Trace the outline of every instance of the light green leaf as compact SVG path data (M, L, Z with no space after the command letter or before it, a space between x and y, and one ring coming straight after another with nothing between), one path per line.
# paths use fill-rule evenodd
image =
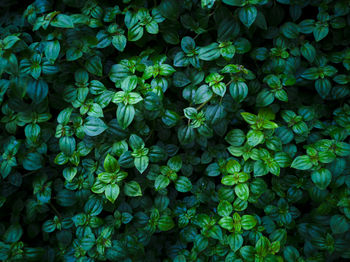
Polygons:
M181 176L176 180L175 185L175 187L177 191L182 192L187 192L191 190L192 189L192 185L190 181L187 177L183 176Z
M118 162L114 157L109 154L108 153L104 161L104 167L105 171L110 173L114 173L119 171L119 166Z
M249 197L249 189L248 184L244 183L243 184L239 184L235 186L235 190L234 190L238 198L242 200L247 200Z
M291 167L296 169L303 170L307 170L311 168L313 166L311 160L309 156L305 155L301 156L299 156L295 158L291 165Z
M140 173L143 173L147 168L149 163L149 159L148 156L143 156L139 157L135 157L134 162L135 166Z
M257 223L257 221L255 217L251 215L243 215L241 219L241 224L243 229L246 230L252 230L250 229L254 228Z
M105 188L105 195L108 200L113 203L115 202L115 201L118 197L120 190L119 186L116 184L108 184Z
M165 188L169 185L170 181L169 178L163 175L158 175L155 181L155 189L158 190Z

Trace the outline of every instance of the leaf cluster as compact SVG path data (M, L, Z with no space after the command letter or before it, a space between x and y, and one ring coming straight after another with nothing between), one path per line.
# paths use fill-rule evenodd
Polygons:
M345 261L350 259L350 102L350 33L350 3L345 0L124 0L117 1L78 0L37 0L28 2L0 1L0 261L69 261L88 262L99 261L232 262L302 262Z

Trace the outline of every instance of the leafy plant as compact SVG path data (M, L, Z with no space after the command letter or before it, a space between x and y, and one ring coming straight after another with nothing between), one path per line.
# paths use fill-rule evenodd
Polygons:
M350 56L349 44L350 8L348 1L338 0L293 1L289 0L125 0L121 1L73 0L37 0L29 2L1 1L0 32L0 209L0 261L172 261L176 262L195 261L269 261L346 261L350 259L350 146L349 142L350 126L349 84Z

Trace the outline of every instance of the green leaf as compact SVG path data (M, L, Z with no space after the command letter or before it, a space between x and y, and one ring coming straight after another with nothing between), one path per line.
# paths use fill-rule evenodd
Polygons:
M40 103L42 101L47 97L49 88L48 89L48 84L43 80L38 80L32 79L28 82L27 87L27 93L30 98L36 103Z
M82 57L83 53L80 49L75 48L71 47L73 48L68 48L66 52L66 55L67 61L74 61Z
M100 193L96 191L103 191L103 189L104 185L99 182L102 182L108 184L112 182L115 178L115 173L103 172L98 174L98 179L95 183L93 187L94 189L93 191L97 193Z
M85 66L86 70L90 73L98 76L102 76L102 65L101 58L98 56L93 56L86 60Z
M119 186L116 184L107 184L105 188L105 195L108 200L113 203L115 202L115 201L118 197L120 190Z
M129 143L130 147L134 150L138 150L144 148L145 144L141 137L138 136L134 134L130 134L132 135L129 138Z
M158 221L158 226L159 230L164 231L168 231L172 229L175 225L173 220L169 215L165 215L161 217L160 218Z
M241 166L236 160L232 159L231 159L227 162L226 167L226 171L231 174L233 174L239 172L241 168Z
M322 163L331 163L336 157L336 156L333 152L329 151L324 151L326 152L319 152L319 161Z
M120 126L124 129L126 129L132 122L134 118L135 114L135 110L133 105L118 104L117 115L117 120Z
M239 16L240 21L247 27L249 28L253 23L255 20L257 16L257 10L255 6L250 6L248 7L244 7L240 9L238 14Z
M291 246L286 246L284 249L283 253L284 257L287 262L291 262L298 261L296 260L300 257L300 253L299 252L295 247Z
M317 24L313 30L313 34L316 41L318 42L325 38L328 35L329 29L327 24L325 25L320 24L320 25Z
M112 82L122 81L124 79L128 76L131 75L130 70L126 65L122 64L116 64L112 66L109 73L109 76Z
M182 160L180 156L173 156L175 157L171 157L168 161L167 164L172 170L176 172L180 171L180 170L182 166Z
M315 80L319 78L319 70L317 68L313 67L308 69L307 69L301 74L301 78L302 77L308 80Z
M201 4L202 8L207 8L209 9L213 7L215 3L216 0L201 0Z
M159 31L159 27L157 23L155 23L157 22L153 20L149 23L145 25L147 26L145 26L147 32L151 34L157 34Z
M267 174L270 170L269 168L263 161L259 160L254 163L254 176L258 177L259 176L263 176Z
M202 46L199 50L199 56L198 54L199 59L206 61L211 61L216 59L220 56L220 52L219 45L216 43L212 43L207 46L203 47Z
M176 180L175 185L176 190L180 192L187 192L191 190L192 189L192 185L190 180L187 177L183 176L178 176L180 177Z
M55 27L62 28L74 28L73 20L72 19L69 15L63 14L58 14L50 23L50 25Z
M282 34L286 37L290 39L294 39L298 37L299 35L299 30L298 26L294 23L290 22L288 22L281 26L281 28Z
M97 179L91 188L91 191L97 194L102 193L105 191L105 186L106 186L104 182L102 181L106 181L110 182L112 180L111 176L113 175L109 173L100 173L99 175L100 177L98 181Z
M284 90L278 90L280 91L276 91L275 95L275 99L276 98L281 101L288 102L288 96L286 91Z
M194 96L194 100L195 104L200 104L206 102L211 99L211 98L213 94L211 90L208 85L201 85L196 91Z
M324 99L328 96L330 92L332 87L331 82L326 78L322 78L324 79L317 79L315 82L315 87L319 95Z
M233 211L233 207L232 206L227 200L222 200L224 201L220 201L220 202L217 209L218 210L218 214L223 217L229 216Z
M263 132L255 130L250 130L247 135L247 141L250 146L254 147L260 144L264 141L264 136Z
M214 93L222 97L225 95L226 91L226 86L225 84L221 82L221 83L216 84L212 86L212 89Z
M143 156L139 157L135 157L134 162L135 166L140 173L142 174L147 168L149 163L149 159L148 156Z
M265 120L263 123L262 127L265 129L273 129L278 128L278 125L275 123L271 121Z
M237 183L235 178L234 175L227 175L223 177L222 178L221 183L225 185L230 186L235 185Z
M56 229L56 225L53 220L49 220L45 221L42 227L42 230L47 233L51 233L52 232Z
M41 168L42 168L43 163L43 159L42 155L36 152L34 152L26 155L23 161L23 167L25 170L32 171L38 170Z
M58 57L60 52L60 44L58 40L53 40L55 41L49 41L46 43L45 50L45 55L52 64Z
M123 52L126 46L127 42L127 38L123 35L119 34L119 35L112 36L112 41L111 41L113 45L118 51Z
M179 2L175 0L166 0L161 2L158 8L159 8L159 13L160 11L161 15L168 19L173 21L177 19L181 8L179 7L181 6Z
M311 178L314 184L322 190L326 189L329 184L330 184L332 179L332 175L330 171L328 169L322 168L318 170L313 172L312 171Z
M141 196L142 196L142 193L140 185L135 181L131 181L126 183L125 183L124 187L124 191L125 195L132 197Z
M261 107L265 107L273 103L274 99L274 94L270 91L266 89L265 89L260 92L259 93L256 99L256 102L257 106Z
M235 252L239 250L242 246L244 241L243 236L237 233L233 233L235 234L230 234L228 238L228 243L232 251L233 250Z
M75 167L66 167L63 171L63 177L68 181L72 181L75 176L76 176L77 172L77 168Z
M312 45L309 43L305 43L305 44L301 46L300 50L302 55L311 63L313 62L316 57L316 50L313 45Z
M181 126L178 130L178 138L181 144L186 144L190 143L194 140L195 136L194 128L193 128L190 126Z
M103 117L103 111L102 107L98 104L97 103L93 103L88 112L89 117L90 116L99 117Z
M215 225L209 229L208 232L210 237L214 239L221 240L222 240L223 236L221 228L217 225Z
M311 168L313 166L311 160L309 156L305 155L301 156L299 156L295 158L291 165L291 167L296 169L303 170L307 170Z
M254 216L250 215L243 215L241 219L241 224L243 229L246 230L250 230L256 226L257 222L256 218Z
M228 216L221 218L219 221L219 225L223 228L228 230L232 230L234 226L234 223L232 217L229 217Z
M234 56L236 52L236 49L234 45L232 44L222 47L220 47L220 53L222 57L228 60L232 59Z
M263 236L259 238L259 239L256 243L255 248L258 255L264 257L269 253L270 247L270 243L269 239L264 236Z
M181 46L182 50L186 53L190 53L194 50L196 46L195 42L191 37L187 36L183 37L185 38L182 38L181 42Z
M218 164L216 163L212 163L206 168L206 172L208 176L212 177L219 176L221 172L220 173L220 168Z
M167 187L168 186L170 182L169 178L163 175L158 175L155 181L155 188L157 191Z
M95 136L99 135L105 131L108 127L100 118L90 116L88 117L87 117L83 126L84 131L86 135L91 136Z
M138 23L136 24L128 30L128 40L132 42L134 42L140 40L142 38L144 31L143 27Z
M348 231L350 227L348 222L346 218L344 216L340 215L335 215L331 217L330 221L330 225L331 229L334 234L342 234Z
M118 172L120 167L119 166L118 162L114 157L109 154L108 153L104 161L104 168L106 172L113 173Z
M18 36L12 35L8 36L3 39L3 48L6 50L12 48L17 42L21 40Z
M242 6L244 5L244 1L240 0L222 0L222 2L228 5L235 6Z
M336 142L335 146L336 144L335 153L339 156L349 156L350 154L350 145L349 143L341 142Z
M244 101L248 94L248 87L246 83L241 81L237 82L235 82L231 83L229 88L230 92L231 95L234 100L239 103L243 101Z
M196 109L192 107L187 107L189 108L185 108L184 111L183 109L185 117L189 119L196 119L196 117L198 113Z
M5 242L10 243L14 243L20 240L21 237L23 233L23 229L22 228L18 223L13 223L15 224L11 224L3 235L2 238Z
M126 77L122 82L121 85L121 89L126 92L129 91L130 91L134 90L137 86L138 80L137 76L130 76Z
M257 121L257 116L248 112L242 112L241 115L246 122L251 125L255 124Z
M244 200L248 200L249 196L249 189L248 184L244 183L243 184L239 184L235 186L235 190L234 188L235 193L239 199Z
M171 75L177 71L170 65L166 64L162 64L160 65L159 74L162 76L167 76Z
M235 146L240 146L244 143L245 139L245 135L243 131L239 129L232 129L225 137L225 141L229 143L230 145Z
M189 65L190 61L189 59L184 52L178 52L174 58L174 66L179 67L185 67Z
M201 235L197 235L195 238L194 242L195 244L196 249L200 252L206 249L208 245L209 242L207 238Z
M143 100L143 99L140 94L133 92L131 92L127 94L124 93L123 95L123 99L119 101L116 102L119 103L123 102L125 97L127 97L125 101L129 103L127 104L133 105L138 103ZM116 95L120 92L117 92L115 96L116 99ZM122 92L124 91L119 91Z
M241 255L243 259L243 261L254 261L254 256L256 252L254 248L255 247L250 246L246 245L248 246L244 246L239 250Z

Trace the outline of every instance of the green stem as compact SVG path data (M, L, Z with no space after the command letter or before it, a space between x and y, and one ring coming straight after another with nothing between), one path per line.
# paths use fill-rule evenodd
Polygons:
M208 101L204 102L198 107L195 109L198 111L204 107L210 100L211 99L207 100Z
M61 219L62 216L61 215L52 203L50 201L49 206L53 209L54 213L56 213L57 216Z

